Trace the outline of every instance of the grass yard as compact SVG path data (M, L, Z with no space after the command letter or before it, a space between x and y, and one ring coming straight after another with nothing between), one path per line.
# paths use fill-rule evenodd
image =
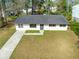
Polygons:
M15 28L12 24L11 27L9 23L9 27L1 28L0 29L0 48L3 46L12 35L15 31Z
M78 40L77 36L70 30L66 32L62 31L45 31L45 34L42 36L24 36L16 48L12 55L10 59L79 59L79 49L76 44L76 43Z

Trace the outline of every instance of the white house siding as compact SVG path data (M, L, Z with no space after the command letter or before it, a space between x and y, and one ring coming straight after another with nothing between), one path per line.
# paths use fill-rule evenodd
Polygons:
M19 28L17 23L16 28L16 30L40 30L40 25L36 25L36 28L30 28L30 25L28 24L23 24L23 28Z
M49 25L44 25L44 30L62 30L66 31L68 27L69 26L61 27L59 26L61 25L57 25L53 27L49 27Z
M19 28L17 24L16 26L16 30L40 30L40 24L38 24L37 23L36 28L30 28L30 25L28 24L23 24L23 28ZM44 28L42 29L47 30L62 30L66 31L68 27L69 26L61 27L59 26L61 25L57 25L54 27L49 27L49 25L44 25Z
M75 21L79 22L79 4L72 7L72 19Z

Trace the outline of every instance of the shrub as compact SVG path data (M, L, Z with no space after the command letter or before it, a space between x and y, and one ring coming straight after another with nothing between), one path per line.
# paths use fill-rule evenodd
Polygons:
M16 20L17 16L10 16L6 19L8 19L8 21L12 21Z
M70 27L72 31L76 32L75 33L78 37L79 39L79 23L75 22L71 22L73 23L70 23Z

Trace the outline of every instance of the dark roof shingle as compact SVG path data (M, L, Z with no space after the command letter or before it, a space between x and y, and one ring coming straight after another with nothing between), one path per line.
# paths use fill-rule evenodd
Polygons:
M14 22L18 24L20 23L25 24L68 24L68 23L65 17L61 15L29 15L31 16L21 17L23 18L19 18Z

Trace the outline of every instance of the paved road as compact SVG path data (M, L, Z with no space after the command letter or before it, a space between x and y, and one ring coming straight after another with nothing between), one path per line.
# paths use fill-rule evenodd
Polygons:
M9 59L17 45L21 39L24 34L24 31L16 31L6 43L2 48L0 51L0 59Z

